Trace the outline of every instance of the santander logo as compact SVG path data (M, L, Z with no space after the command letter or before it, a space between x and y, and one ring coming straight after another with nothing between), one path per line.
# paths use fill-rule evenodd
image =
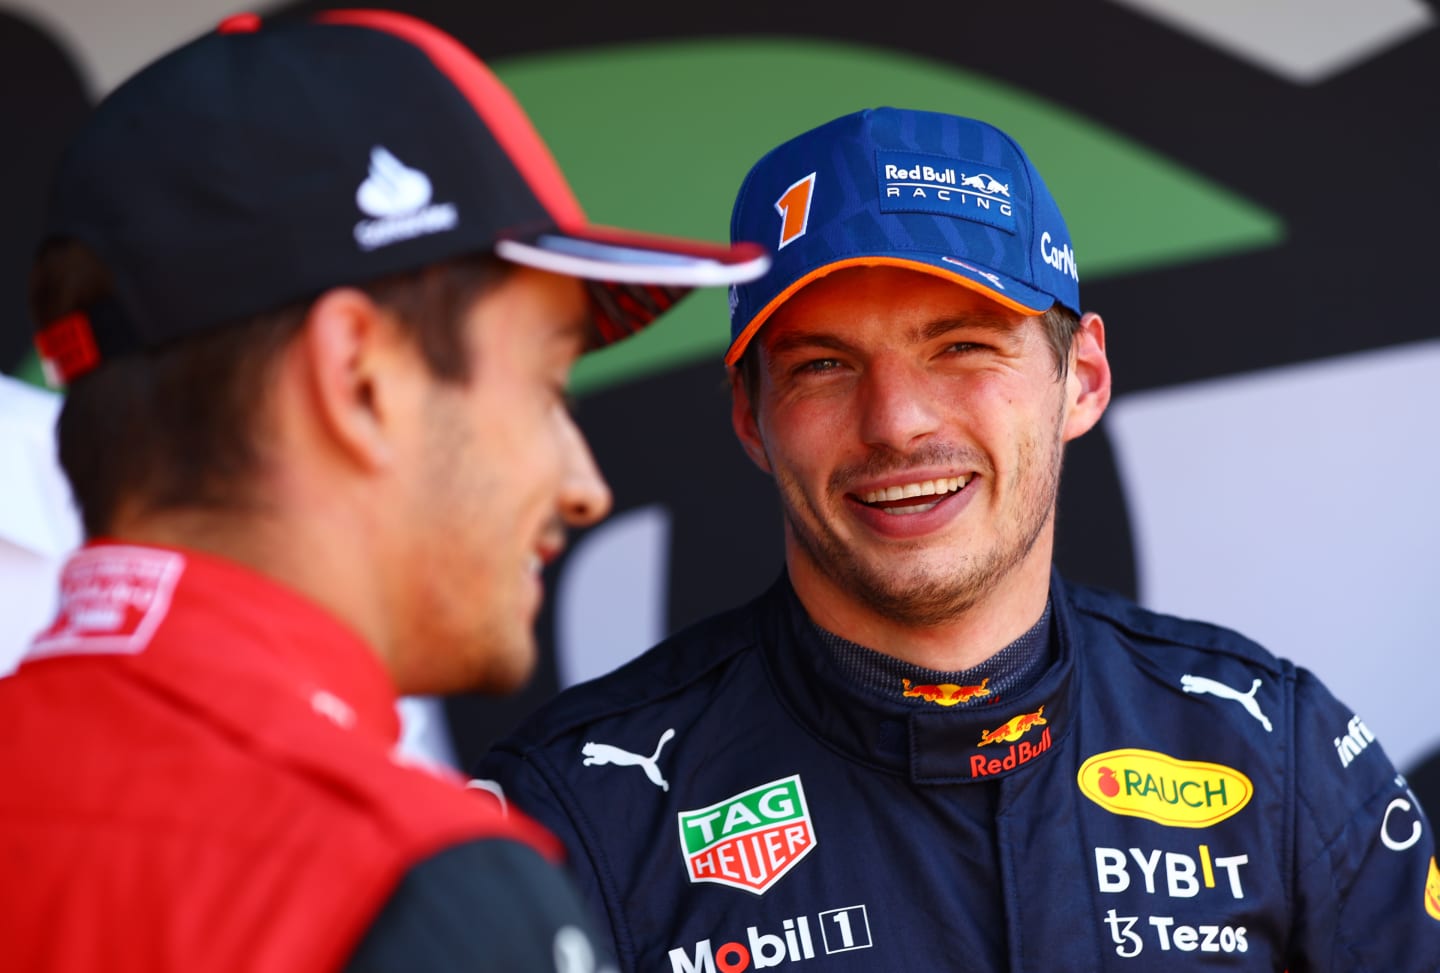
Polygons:
M433 190L429 177L420 170L407 166L383 146L374 146L371 151L368 175L356 191L356 205L372 219L357 223L354 230L357 243L366 251L417 237L453 229L458 223L458 214L453 203L431 205Z

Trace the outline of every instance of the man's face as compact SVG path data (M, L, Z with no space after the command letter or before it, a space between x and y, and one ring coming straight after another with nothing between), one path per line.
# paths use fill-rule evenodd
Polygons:
M571 367L583 348L587 308L581 284L575 279L520 267L471 306L465 326L472 375L466 384L429 379L422 398L405 522L419 526L406 559L411 575L398 583L418 596L409 607L416 644L405 648L407 676L396 681L408 692L441 692L478 688L495 692L511 691L528 679L537 658L533 627L542 601L541 566L561 553L565 525L580 526L598 521L610 509L610 493L566 407L565 392Z
M915 271L875 266L842 270L808 285L794 296L760 329L760 373L753 406L736 380L734 425L749 454L777 480L787 524L787 557L796 585L909 626L931 626L959 617L1019 570L1048 572L1063 442L1088 428L1099 415L1072 415L1082 382L1072 373L1062 380L1039 318L1020 315L960 285Z

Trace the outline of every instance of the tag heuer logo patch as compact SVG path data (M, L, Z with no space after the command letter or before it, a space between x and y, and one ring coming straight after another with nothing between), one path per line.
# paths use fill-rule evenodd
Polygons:
M816 838L798 774L762 785L701 809L681 812L678 816L680 842L691 883L711 882L749 891L758 895L768 890L816 845Z

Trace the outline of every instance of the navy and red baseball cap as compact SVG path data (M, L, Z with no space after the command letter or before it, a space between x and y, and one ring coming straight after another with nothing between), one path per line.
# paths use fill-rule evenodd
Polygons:
M38 322L37 346L51 376L69 382L107 358L151 348L305 300L336 286L359 283L477 252L588 280L597 344L607 344L643 327L694 287L747 282L765 271L769 261L765 248L747 242L728 246L590 225L553 157L514 97L482 62L457 40L421 20L384 10L336 10L306 20L265 23L251 14L229 18L216 30L159 59L113 92L97 109L61 162L52 191L46 241L76 240L93 250L113 276L114 298L53 322Z
M879 107L844 116L789 140L759 159L742 184L732 213L731 234L734 240L760 240L775 248L769 273L731 287L731 343L724 361L735 365L760 327L787 299L810 282L842 268L857 266L899 266L951 280L1024 314L1040 314L1058 303L1079 314L1079 276L1071 237L1056 202L1027 155L1011 137L986 122L948 114Z

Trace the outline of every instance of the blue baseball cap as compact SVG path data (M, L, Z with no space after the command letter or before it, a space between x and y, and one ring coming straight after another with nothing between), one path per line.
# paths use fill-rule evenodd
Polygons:
M791 296L807 284L834 271L852 266L898 266L949 279L1024 314L1041 314L1057 302L1079 314L1078 272L1073 244L1057 204L1026 154L1010 136L985 122L947 114L876 107L838 118L780 145L757 162L743 182L732 213L731 240L763 241L775 248L769 273L731 288L731 342L725 362L733 366L759 328Z

